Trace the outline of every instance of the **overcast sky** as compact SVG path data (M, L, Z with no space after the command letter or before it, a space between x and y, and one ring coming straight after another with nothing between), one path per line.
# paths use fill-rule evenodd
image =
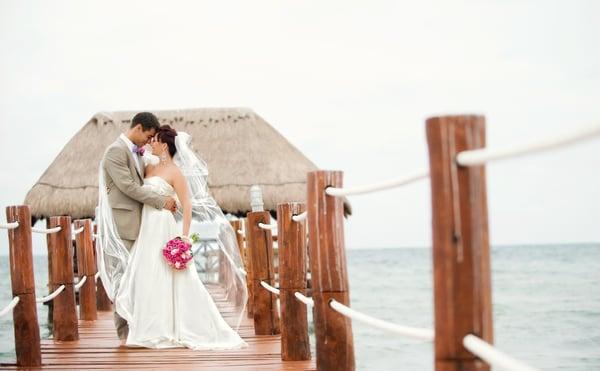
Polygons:
M344 170L346 186L366 185L428 168L424 120L431 115L454 113L478 113L486 115L489 147L500 148L567 133L575 128L600 122L600 2L594 1L326 1L221 1L217 2L81 1L0 1L0 208L19 203L66 143L97 111L245 106L255 110L321 168ZM488 165L490 237L493 244L600 242L600 142L596 140L555 152ZM400 189L351 198L355 215L345 224L348 247L386 247L429 246L431 239L430 184L426 181ZM0 254L6 254L6 232L0 232ZM44 251L44 239L36 238L36 252Z

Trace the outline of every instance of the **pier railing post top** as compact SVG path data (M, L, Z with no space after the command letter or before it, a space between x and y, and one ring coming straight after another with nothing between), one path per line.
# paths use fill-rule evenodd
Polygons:
M264 211L264 204L263 200L261 187L258 185L252 185L250 188L251 208L253 212L258 211Z
M485 121L485 115L481 114L476 114L473 113L469 114L458 114L444 115L440 115L430 116L425 119L426 123L429 124L430 122L450 120L455 120L459 119L468 120L481 120Z

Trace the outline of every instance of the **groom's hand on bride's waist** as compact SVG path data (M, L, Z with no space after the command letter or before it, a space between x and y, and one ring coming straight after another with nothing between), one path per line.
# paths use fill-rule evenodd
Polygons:
M172 212L175 212L177 209L177 204L175 199L171 197L172 198L168 198L164 206L164 209L166 209Z

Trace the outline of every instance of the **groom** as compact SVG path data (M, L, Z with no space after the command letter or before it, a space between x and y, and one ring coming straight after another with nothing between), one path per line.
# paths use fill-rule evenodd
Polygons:
M105 152L103 169L105 182L107 189L108 199L119 236L126 248L130 250L138 235L140 227L143 204L147 204L159 209L167 209L174 212L177 206L174 198L160 195L142 186L144 177L143 148L157 132L160 126L157 117L149 112L142 112L135 115L127 133L121 135ZM128 326L126 321L115 312L114 320L118 335L121 340L126 339L128 334Z

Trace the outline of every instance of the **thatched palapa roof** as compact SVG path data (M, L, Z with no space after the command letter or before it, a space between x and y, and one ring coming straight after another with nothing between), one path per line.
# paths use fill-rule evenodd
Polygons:
M178 131L188 132L193 138L193 148L207 163L209 170L209 190L224 211L236 214L244 213L250 210L249 188L256 183L262 187L265 210L275 210L278 203L293 201L306 201L306 173L318 168L262 118L250 109L238 108L207 108L154 112L162 124L169 124ZM33 217L40 218L56 215L69 215L74 218L93 217L97 200L99 163L107 147L123 132L129 128L130 122L136 111L98 113L70 140L26 196L25 204L30 205Z

